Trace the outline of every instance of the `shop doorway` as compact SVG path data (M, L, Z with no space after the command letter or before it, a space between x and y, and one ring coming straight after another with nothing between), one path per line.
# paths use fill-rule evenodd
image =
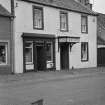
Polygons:
M61 44L60 45L60 54L61 68L63 70L68 70L69 68L69 44L67 43L63 43Z
M36 46L36 52L37 50L36 57L37 58L36 62L37 66L36 64L37 67L37 70L40 71L45 71L46 69L46 50L44 46Z

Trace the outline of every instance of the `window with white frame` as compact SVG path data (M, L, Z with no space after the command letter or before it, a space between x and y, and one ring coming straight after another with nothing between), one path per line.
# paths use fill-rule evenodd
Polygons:
M88 21L87 16L81 16L81 32L84 33L88 33Z
M68 31L68 14L65 12L60 12L60 30L63 31Z
M36 29L43 29L43 9L44 8L40 7L33 6L33 27Z
M81 45L81 61L88 61L88 42L82 42Z
M50 43L47 43L46 54L47 58L47 61L53 61L53 47L52 42L48 42Z
M33 61L33 42L26 42L25 45L25 60L26 64L30 64L31 63L32 65Z
M0 42L0 65L4 65L7 64L7 51L8 43L6 42Z

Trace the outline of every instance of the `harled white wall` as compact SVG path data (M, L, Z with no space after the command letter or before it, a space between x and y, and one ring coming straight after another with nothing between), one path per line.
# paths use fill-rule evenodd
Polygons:
M88 16L88 34L83 34L79 33L81 34L80 37L80 43L75 44L72 48L72 50L70 56L70 65L71 69L73 65L74 68L81 68L96 67L97 65L97 33L96 29L97 31L97 27L96 23L97 25L97 20L95 16ZM88 46L89 58L88 62L82 62L81 59L81 42L88 42ZM78 27L81 31L81 26L79 26Z
M87 34L81 34L81 14L77 13L71 12L68 11L68 16L69 16L68 20L69 26L69 32L60 32L60 20L59 11L61 10L49 7L42 6L44 11L44 30L37 30L33 29L33 16L32 5L37 5L35 4L19 1L17 1L18 5L19 6L15 8L16 17L15 20L15 72L18 73L22 73L23 71L23 45L22 38L21 36L23 32L30 33L37 33L42 34L40 33L47 34L51 35L52 34L56 36L65 36L63 35L70 36L75 36L80 37L80 42L88 42L89 44L89 61L87 62L81 62L81 43L78 43L73 46L69 56L70 62L70 68L72 68L72 66L75 68L95 67L96 67L96 47L96 18L94 23L93 20L96 17L91 16L90 15L88 19L89 21L89 33ZM58 53L58 43L56 39L56 51L55 49L56 57L56 69L59 70L60 70L60 49Z

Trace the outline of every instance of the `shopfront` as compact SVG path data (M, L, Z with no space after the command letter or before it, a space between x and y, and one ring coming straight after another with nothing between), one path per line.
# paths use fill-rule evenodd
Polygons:
M29 33L25 33L22 35L23 39L23 56L24 64L23 62L24 66L24 72L31 71L39 71L54 70L55 68L55 37L54 35L40 34Z

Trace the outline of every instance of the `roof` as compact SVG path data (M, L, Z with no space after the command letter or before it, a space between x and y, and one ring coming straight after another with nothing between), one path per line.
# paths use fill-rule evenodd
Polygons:
M97 23L97 32L98 30L97 34L98 32L97 43L100 44L98 45L103 44L105 45L105 14L99 13L98 12Z
M98 15L96 14L98 13L94 12L81 4L82 3L77 2L74 0L20 0L22 1L35 3L39 4L53 7L63 9L72 11L76 12L83 13L91 15Z
M3 16L11 17L11 13L7 12L9 11L7 10L0 4L0 15Z

